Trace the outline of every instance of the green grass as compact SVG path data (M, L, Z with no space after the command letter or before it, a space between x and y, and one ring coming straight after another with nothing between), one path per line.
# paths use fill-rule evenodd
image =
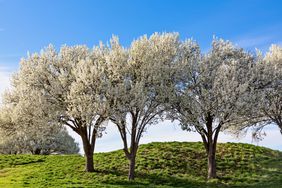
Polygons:
M84 172L84 158L78 155L52 156L16 155L0 155L0 188L11 187L99 187L176 187L258 187L264 188L275 187L282 187L282 152L272 150L267 148L254 146L249 144L238 144L232 143L218 144L217 155L217 171L219 178L208 181L206 180L207 168L206 155L202 143L198 142L170 142L168 143L152 143L140 146L137 158L136 171L137 179L133 182L127 182L127 175L128 161L124 158L124 154L122 150L106 153L101 153L95 154L95 167L98 172L92 173L88 173Z

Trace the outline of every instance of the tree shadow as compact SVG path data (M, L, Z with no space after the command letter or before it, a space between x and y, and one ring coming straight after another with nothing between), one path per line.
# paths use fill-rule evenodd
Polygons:
M107 175L114 175L120 177L124 177L120 179L113 179L105 180L102 182L108 184L112 185L116 185L130 187L154 187L159 186L180 187L191 187L189 188L198 187L203 187L207 186L206 182L199 182L198 180L194 180L177 177L173 175L156 174L136 172L136 179L133 181L128 181L127 178L127 172L123 171L115 170L98 170L97 173L99 173Z
M262 188L267 187L271 187L275 188L281 187L282 183L282 175L278 173L272 177L255 180L251 181L251 182L246 179L240 179L242 180L236 179L236 183L229 178L224 176L220 177L214 181L209 182L204 180L200 182L198 178L194 180L183 177L178 177L174 175L148 173L136 172L136 177L135 181L127 181L127 172L118 170L99 170L96 172L105 175L113 175L120 178L114 178L104 179L102 182L109 185L127 187L154 187L158 186L171 187L185 187L189 188L204 187L214 188L219 187L248 187L255 188L260 187ZM260 174L270 174L266 170L262 170ZM222 183L227 180L230 183Z

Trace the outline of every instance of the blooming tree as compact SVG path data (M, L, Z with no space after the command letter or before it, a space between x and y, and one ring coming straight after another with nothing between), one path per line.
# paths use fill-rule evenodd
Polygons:
M0 112L0 131L2 135L1 153L21 153L44 154L49 154L53 152L68 153L78 153L79 149L77 143L75 143L73 138L69 135L64 127L54 121L51 121L47 113L49 109L44 109L45 103L41 98L33 92L30 92L25 94L21 93L20 87L18 85L18 90L12 90L15 92L6 92L4 98L4 102ZM23 100L28 96L29 100ZM37 103L33 102L37 101Z
M212 44L211 52L201 55L199 46L194 41L190 40L182 43L180 55L181 59L178 66L178 77L175 83L175 89L174 93L171 97L172 109L170 116L179 120L183 129L190 131L195 131L200 134L204 144L208 158L208 178L216 178L216 148L218 137L220 132L226 130L231 127L243 123L245 120L238 115L242 114L244 109L241 108L243 104L243 99L248 89L250 74L249 70L252 66L253 62L252 56L241 49L235 47L229 42L215 39Z
M271 84L263 89L259 90L258 93L258 98L257 102L259 102L259 106L262 114L264 114L268 119L269 117L270 122L276 124L280 129L281 135L282 133L282 47L276 45L272 45L269 50L264 59L263 64L265 72L264 75L259 75L262 76L267 77L269 82L271 82Z
M22 132L26 133L36 125L38 131L43 133L47 128L57 127L58 123L68 126L81 137L86 160L86 171L94 171L93 156L96 139L101 136L108 121L112 121L117 127L123 143L123 149L126 157L129 161L129 180L133 180L135 176L135 163L140 140L149 125L155 124L164 118L179 120L183 129L189 131L195 131L200 134L208 157L208 178L216 178L216 149L219 133L228 130L240 130L244 127L262 122L269 122L276 123L281 129L281 82L282 78L281 73L281 47L273 46L264 58L255 57L227 41L216 39L212 42L212 48L208 53L202 54L199 46L194 40L179 41L178 34L174 33L156 33L149 37L143 36L132 42L130 47L125 48L120 45L117 37L112 38L109 46L99 45L90 50L85 46L62 47L58 53L51 45L40 53L33 54L22 60L20 70L13 78L13 86L11 91L6 94L0 125L11 135L20 124ZM57 138L65 138L65 129L54 129L53 135ZM44 134L38 134L43 137L50 141Z
M247 115L251 119L249 123L242 126L239 130L250 127L254 127L255 131L253 135L256 137L260 137L260 133L266 125L272 124L276 124L279 128L282 135L282 48L276 45L272 45L264 57L260 51L258 56L256 65L252 71L251 88L249 95L246 102L246 107L249 108Z
M170 94L167 86L169 85L170 77L170 73L168 67L176 60L178 47L179 46L178 35L174 33L161 34L155 33L149 39L145 36L133 41L129 49L122 48L118 43L117 39L112 40L112 48L108 57L109 75L111 83L109 96L113 110L111 117L112 122L116 124L123 142L124 150L126 157L129 161L129 180L133 180L135 175L134 175L136 155L141 137L149 125L156 123L163 117L165 109L163 104L166 102Z
M97 83L101 84L102 79L97 79L100 75L102 76L101 72L95 68L99 67L102 61L98 48L91 50L84 46L62 47L58 53L51 45L39 54L37 53L33 54L27 58L22 60L20 69L16 76L16 82L18 87L15 87L15 92L21 91L21 96L29 95L20 99L19 111L25 110L25 106L35 106L42 110L34 111L34 121L38 121L37 116L44 117L44 122L55 122L63 124L69 127L81 137L83 145L86 161L86 171L90 172L94 171L93 156L96 138L100 136L107 117L106 114L107 112L104 106L101 88L93 84L89 86L87 79L92 77L95 78ZM32 96L38 96L35 101ZM93 88L85 90L88 86ZM26 113L20 116L24 118ZM29 121L23 119L24 123Z
M16 131L9 135L4 135L5 131L0 130L1 139L0 148L0 153L5 154L16 154L23 153L42 154L47 155L52 153L69 154L75 154L79 152L78 144L74 140L68 133L66 129L60 125L48 126L39 127L35 125L31 125L28 129L22 129L17 127Z

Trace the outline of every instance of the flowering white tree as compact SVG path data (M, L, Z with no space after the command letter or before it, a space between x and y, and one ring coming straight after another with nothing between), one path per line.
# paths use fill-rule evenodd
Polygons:
M78 153L79 150L78 145L74 140L67 132L65 128L54 121L50 121L46 112L51 109L43 109L45 103L33 92L22 95L20 89L15 92L6 92L4 98L4 103L0 112L0 133L2 134L1 153L21 153L44 154L49 154L53 152L68 153ZM27 96L29 100L24 100ZM32 101L38 101L36 104ZM29 101L33 103L27 103Z
M245 120L239 116L243 111L243 99L248 89L250 74L249 70L253 65L253 59L251 55L235 47L229 42L215 39L212 44L212 49L208 54L201 55L199 46L194 42L190 40L183 43L178 68L178 78L175 83L175 93L171 96L172 110L170 116L179 120L184 130L195 131L200 134L204 144L208 158L208 178L216 178L216 148L218 137L220 132L226 130L230 127L242 124Z
M263 89L259 90L258 93L258 98L257 102L259 103L259 108L264 115L268 118L269 118L270 122L276 124L280 129L281 135L282 133L282 47L276 45L272 45L269 50L269 51L266 55L263 62L264 69L265 71L262 79L266 78L267 77L269 82L271 82L271 84Z
M129 162L129 180L133 180L135 176L134 172L135 168L136 155L141 137L149 125L156 123L163 117L165 109L163 104L166 102L170 93L168 87L170 79L170 72L168 72L170 65L176 60L178 47L179 46L178 35L174 33L162 34L155 33L149 39L145 36L133 41L129 49L125 49L120 46L115 38L112 41L112 48L107 58L109 63L108 65L109 77L111 81L109 98L112 97L111 102L112 109L114 109L111 118L112 122L116 124L123 142L125 155Z
M269 50L263 58L261 51L259 54L256 65L252 72L251 90L247 99L246 107L249 108L247 116L251 119L248 124L242 126L239 130L253 126L255 128L254 137L260 137L260 133L266 125L272 124L276 124L279 128L282 135L282 48L276 45L272 45Z
M103 99L101 87L95 88L97 84L100 86L102 80L98 77L103 75L98 68L102 63L101 56L98 49L90 50L84 46L78 46L70 47L64 46L58 53L51 45L39 54L36 53L21 61L21 66L19 71L15 77L15 82L18 86L14 88L15 92L19 92L21 96L29 95L26 97L22 97L18 106L19 111L23 111L26 106L34 106L41 110L33 111L33 121L39 121L38 117L44 117L45 126L49 126L46 122L50 123L54 122L63 124L69 127L78 134L79 134L82 140L86 159L86 171L90 172L94 171L93 156L96 139L104 129L103 124L106 120L106 110ZM18 114L23 120L23 122L28 122L29 118L25 120L25 112L22 115ZM30 96L37 96L36 100Z
M0 129L1 140L0 147L0 153L5 154L16 154L23 153L42 154L47 155L52 153L69 154L77 154L79 151L78 143L76 143L72 137L68 133L66 129L60 125L48 126L39 127L35 125L30 125L28 129L22 129L22 127L17 127L16 131L9 135L5 135L5 131L2 129Z

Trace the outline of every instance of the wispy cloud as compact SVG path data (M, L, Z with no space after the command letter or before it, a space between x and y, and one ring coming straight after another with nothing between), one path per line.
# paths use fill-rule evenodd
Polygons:
M282 42L281 33L282 25L280 24L278 25L274 25L272 26L259 29L257 29L254 31L247 33L238 36L233 38L231 41L235 44L241 47L254 50L256 48L258 48L263 51L267 50L270 45L274 43L274 44L278 44Z
M247 36L240 38L236 41L233 43L241 47L246 48L254 48L264 46L270 43L274 40L274 37L272 36Z
M17 71L19 67L19 63L22 56L18 54L14 53L16 54L1 54L0 52L0 70L3 72L15 72Z
M5 31L5 29L4 28L0 28L0 32Z
M282 46L282 41L280 41L275 44Z

